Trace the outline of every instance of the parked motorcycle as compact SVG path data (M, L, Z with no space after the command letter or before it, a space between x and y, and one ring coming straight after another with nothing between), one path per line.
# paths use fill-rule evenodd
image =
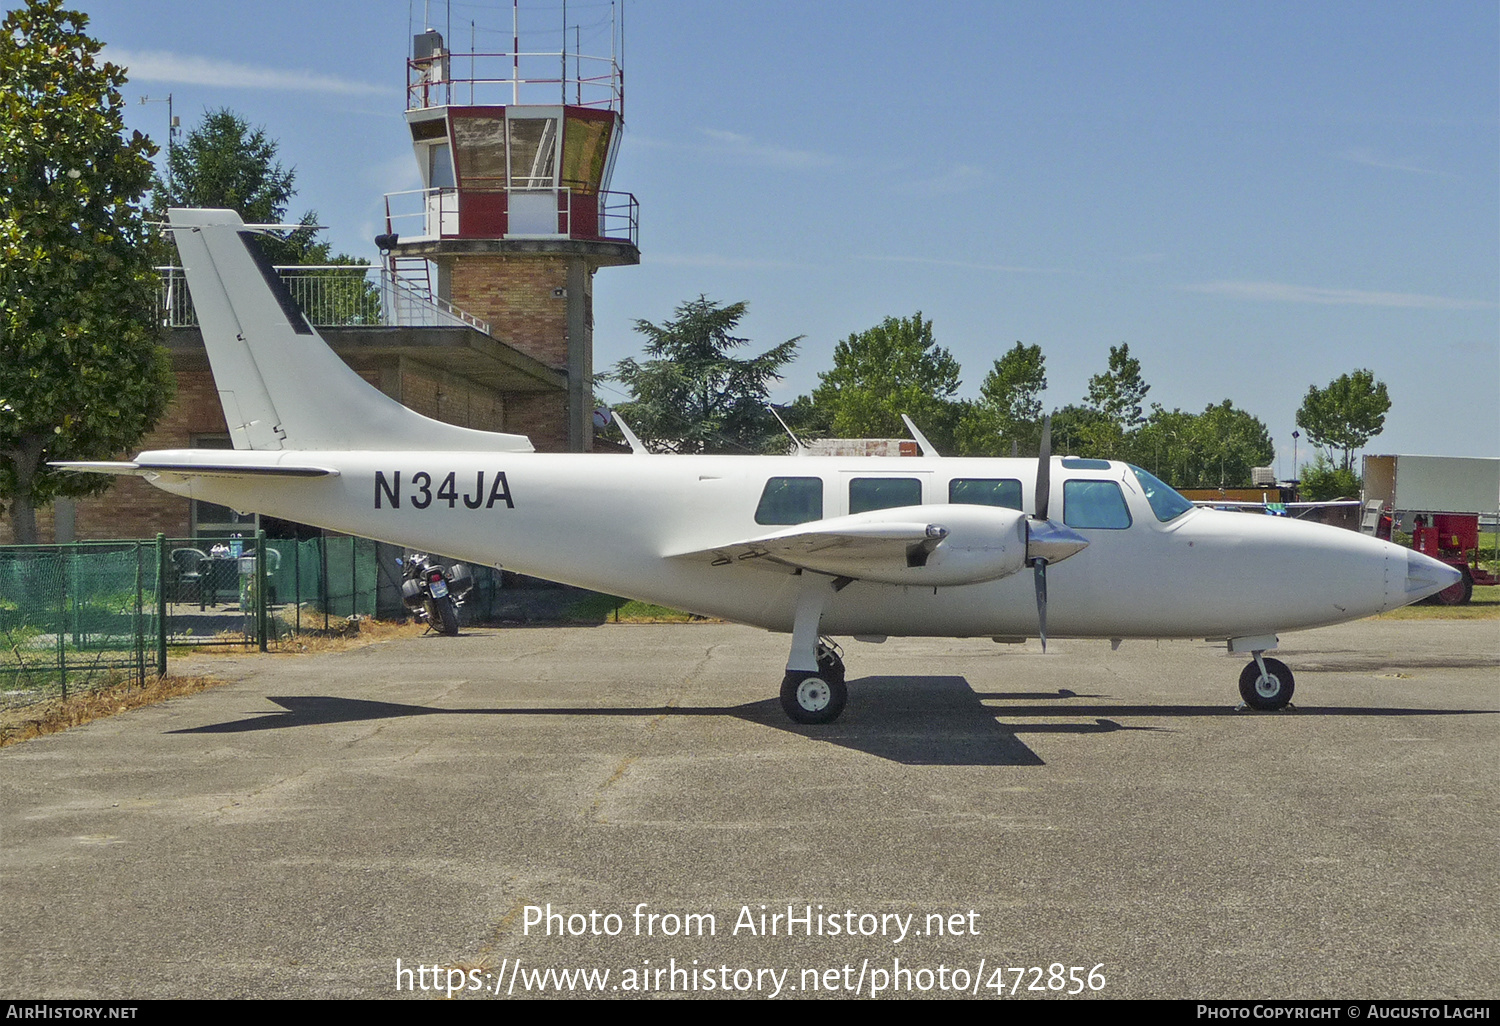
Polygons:
M457 609L474 585L471 573L466 564L454 564L446 569L427 555L418 553L405 560L397 559L397 565L402 567L404 576L401 588L403 604L423 623L445 635L456 635L459 630Z

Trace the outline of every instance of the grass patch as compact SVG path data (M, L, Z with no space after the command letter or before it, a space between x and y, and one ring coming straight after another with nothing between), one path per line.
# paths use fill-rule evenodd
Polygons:
M1446 606L1426 604L1415 604L1381 614L1376 618L1404 620L1500 620L1500 587L1475 587L1469 604L1456 606Z
M228 683L216 678L201 676L169 676L151 679L143 687L130 680L73 695L65 700L59 698L16 709L0 711L0 747L55 733L102 718L174 698L196 693Z
M654 604L605 595L593 595L580 601L569 608L567 615L571 621L592 623L609 622L632 623L679 623L705 621L705 617Z

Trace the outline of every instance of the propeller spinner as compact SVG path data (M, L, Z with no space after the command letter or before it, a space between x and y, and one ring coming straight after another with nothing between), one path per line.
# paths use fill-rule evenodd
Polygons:
M1064 524L1049 520L1051 447L1051 419L1049 415L1044 420L1036 482L1035 513L1027 522L1027 562L1033 567L1038 613L1039 633L1044 653L1047 644L1046 621L1047 597L1046 568L1049 564L1058 562L1080 551L1089 544L1085 538Z

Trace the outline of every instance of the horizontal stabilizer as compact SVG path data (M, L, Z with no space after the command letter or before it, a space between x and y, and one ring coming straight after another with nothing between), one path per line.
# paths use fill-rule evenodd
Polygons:
M186 463L182 462L108 462L61 461L48 464L59 469L80 472L142 477L162 477L184 479L195 477L239 478L244 477L316 477L339 476L339 470L324 467L267 463L263 464Z

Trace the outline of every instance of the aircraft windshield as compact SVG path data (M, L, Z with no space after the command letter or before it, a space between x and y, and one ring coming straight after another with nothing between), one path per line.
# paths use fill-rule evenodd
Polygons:
M1178 493L1174 489L1143 469L1129 464L1131 470L1136 476L1157 519L1162 522L1167 522L1194 508L1193 504Z

